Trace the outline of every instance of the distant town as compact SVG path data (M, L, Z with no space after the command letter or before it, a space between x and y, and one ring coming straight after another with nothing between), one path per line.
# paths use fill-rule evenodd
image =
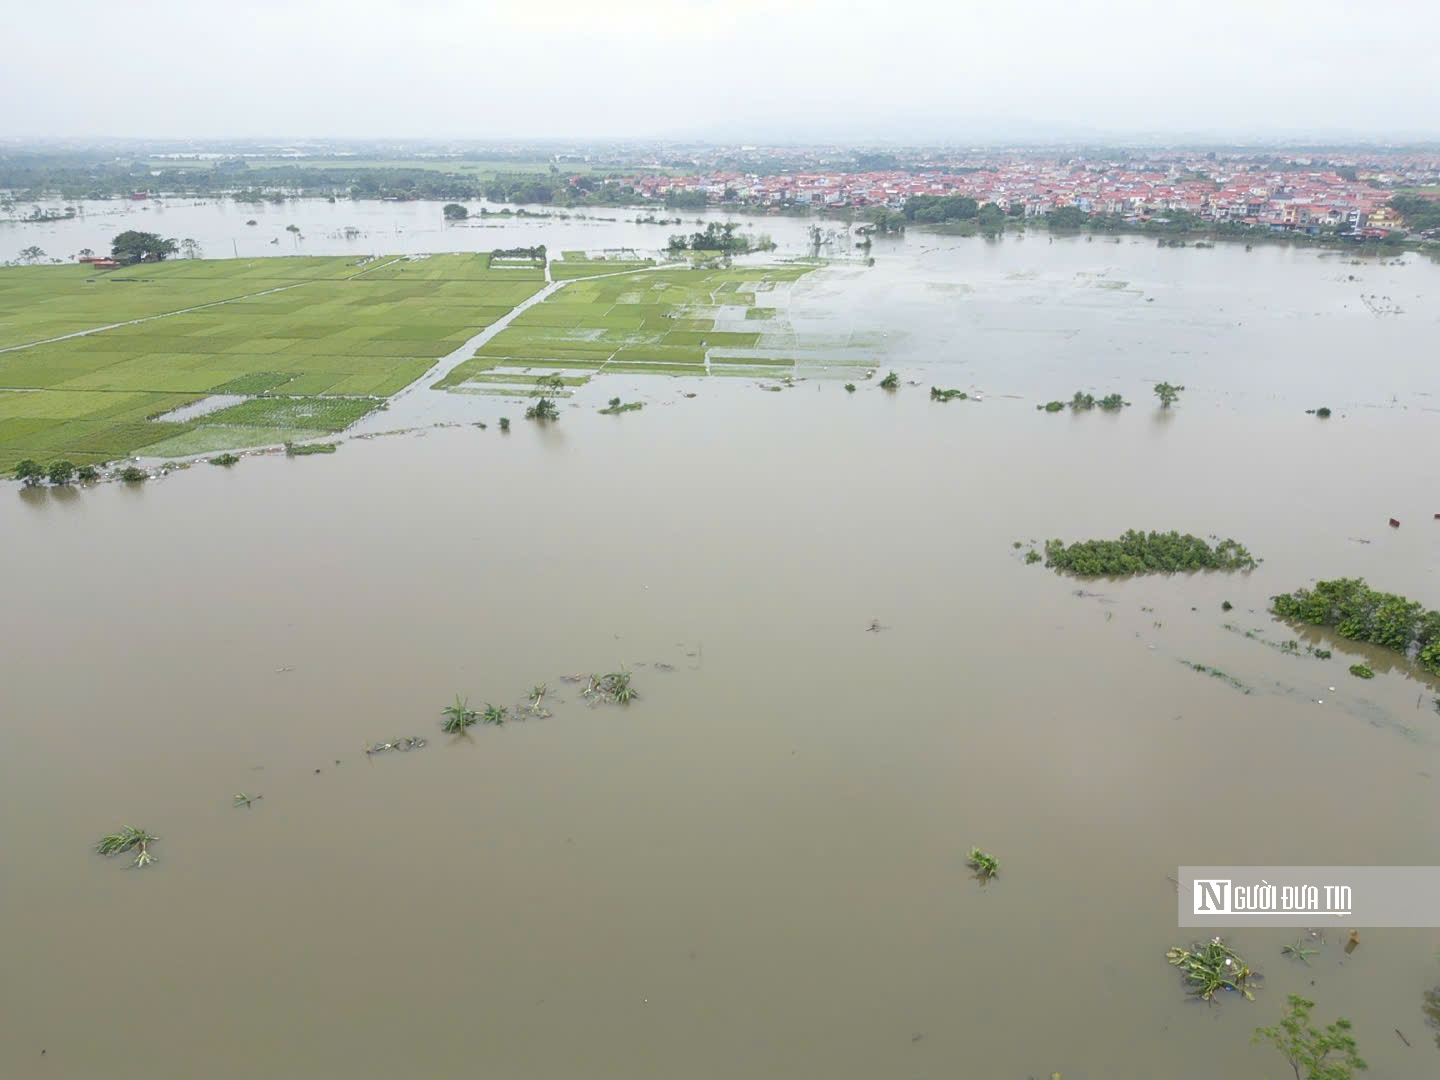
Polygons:
M300 197L403 200L478 199L520 205L661 207L671 211L731 207L752 212L835 212L888 227L974 221L995 228L1013 219L1041 219L1054 227L1154 225L1429 243L1440 239L1440 149L1432 147L1289 149L1275 147L938 149L649 145L244 144L103 147L0 145L0 211L19 221L50 221L73 213L73 207L40 207L39 201L174 195L275 202Z

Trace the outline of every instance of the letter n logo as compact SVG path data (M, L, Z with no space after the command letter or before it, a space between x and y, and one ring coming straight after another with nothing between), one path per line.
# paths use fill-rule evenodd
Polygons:
M1197 879L1193 882L1194 896L1194 914L1214 913L1231 914L1230 900L1231 879Z

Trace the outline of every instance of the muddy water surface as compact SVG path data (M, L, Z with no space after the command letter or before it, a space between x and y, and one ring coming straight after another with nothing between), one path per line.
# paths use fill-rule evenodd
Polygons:
M816 378L775 394L743 382L597 381L542 431L505 403L459 397L479 420L509 410L514 431L465 427L346 443L333 458L248 458L232 471L201 466L138 489L2 493L0 807L7 823L0 914L9 930L0 993L0 1076L80 1077L494 1075L620 1077L1278 1076L1285 1063L1247 1040L1293 989L1352 1021L1374 1076L1424 1077L1440 1067L1420 995L1440 980L1440 931L1370 931L1347 958L1338 931L1307 969L1281 957L1286 931L1238 930L1229 937L1267 977L1256 1002L1187 1003L1163 954L1180 941L1171 875L1181 863L1440 863L1436 692L1381 656L1348 647L1329 661L1286 656L1223 625L1297 637L1264 614L1269 594L1344 573L1440 606L1440 504L1424 463L1435 454L1435 267L1351 267L1304 253L968 241L909 238L868 273L835 268L795 289L792 314L816 333L877 333L876 357L921 384L892 394ZM1250 575L1077 583L1023 562L1012 541L1115 535L1132 525L1236 536L1266 561ZM544 680L554 717L448 739L437 712L455 693L511 705ZM642 697L629 708L587 708L560 675L626 664ZM97 836L128 821L159 834L156 865L140 873L87 853ZM1134 400L1120 415L1042 415L1033 403L1083 386ZM982 889L962 863L971 844L1001 857L1001 879ZM425 750L365 757L366 741L426 734ZM1358 296L1410 289L1403 315L1375 316ZM1145 398L1154 377L1190 387L1168 414ZM983 389L984 402L930 403L931 382ZM647 398L643 412L600 418L592 408L616 393ZM1075 285L1080 272L1112 274L1138 292ZM1253 692L1192 672L1182 660L1224 668ZM1363 684L1344 669L1363 655L1379 675ZM265 796L249 810L230 806L236 791Z

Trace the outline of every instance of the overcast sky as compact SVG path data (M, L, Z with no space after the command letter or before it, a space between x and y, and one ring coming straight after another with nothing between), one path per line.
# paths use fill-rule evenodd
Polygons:
M7 5L0 55L0 135L506 138L648 136L759 140L965 140L1134 134L1440 137L1440 0L1210 0L1196 4L1133 0L892 0L888 3L810 0L362 0L69 0Z

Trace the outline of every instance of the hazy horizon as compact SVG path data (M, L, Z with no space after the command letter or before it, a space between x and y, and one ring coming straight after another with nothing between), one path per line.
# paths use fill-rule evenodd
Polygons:
M0 73L0 96L25 106L7 108L0 135L12 138L244 139L655 140L766 143L1013 143L1099 141L1328 140L1334 142L1416 142L1440 138L1440 81L1431 76L1432 42L1440 38L1440 6L1404 0L1367 21L1341 0L1252 4L1215 0L1200 19L1137 0L1079 3L1037 0L1021 11L913 0L885 4L793 0L761 10L702 0L676 5L614 0L602 9L572 0L546 4L420 0L402 7L377 0L257 0L241 14L222 15L176 0L135 0L123 5L76 0L58 32L53 14L34 6L13 11L7 20L17 47Z

